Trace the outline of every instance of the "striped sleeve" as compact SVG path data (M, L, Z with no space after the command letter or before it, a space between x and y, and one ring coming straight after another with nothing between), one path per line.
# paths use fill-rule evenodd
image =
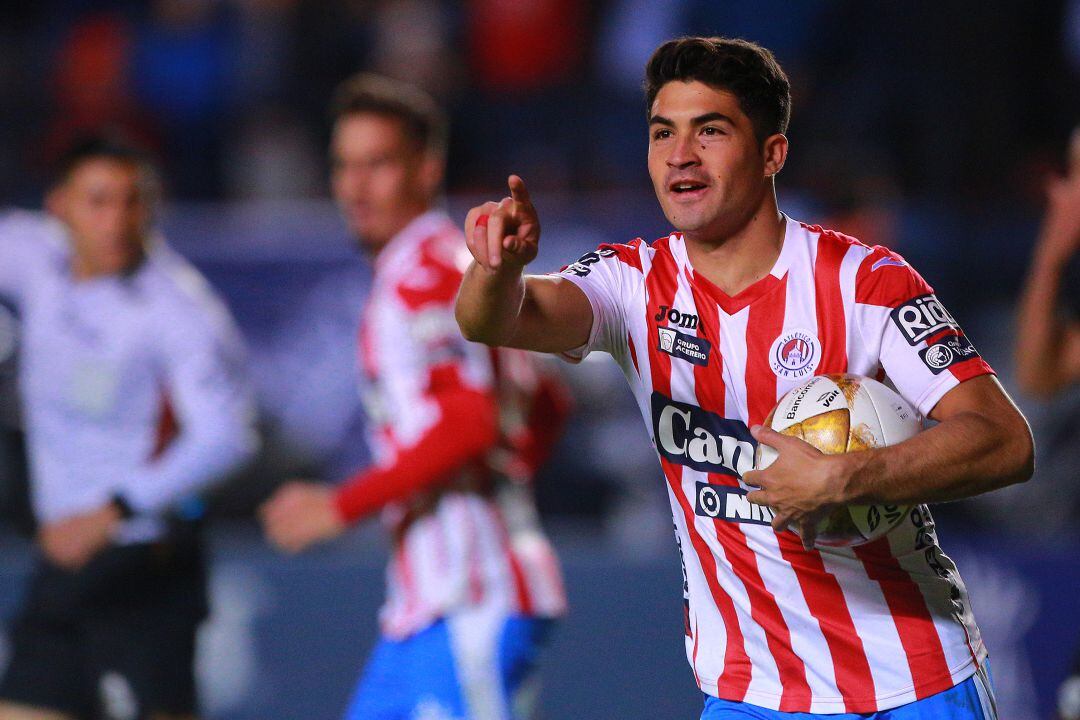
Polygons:
M592 325L588 341L580 347L564 353L563 357L573 362L579 361L595 350L616 354L625 346L627 335L626 308L626 296L635 280L640 284L643 275L640 253L642 239L636 239L628 244L604 244L561 269L558 275L569 280L586 295L592 310Z
M855 320L863 341L878 359L881 367L900 393L926 418L944 394L961 382L994 371L982 358L953 317L936 296L933 289L901 256L882 247L875 247L862 262L856 274L855 289Z

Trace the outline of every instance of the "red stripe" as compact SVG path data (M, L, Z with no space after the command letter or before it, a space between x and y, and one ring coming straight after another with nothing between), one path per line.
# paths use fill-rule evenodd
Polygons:
M747 355L745 380L747 395L749 425L761 424L777 402L777 378L769 364L769 354L772 343L782 332L784 319L787 287L786 273L781 284L767 303L759 303L750 307L747 323L746 342Z
M471 510L471 505L463 499L459 505L464 515L463 526L465 530L465 535L468 539L468 545L466 554L469 567L468 574L468 581L470 600L474 603L479 603L483 597L483 591L482 574L479 566L477 529Z
M534 605L523 569L512 547L507 526L501 512L497 508L491 507L489 509L497 529L501 545L509 567L514 586L515 594L520 612L528 617L534 613Z
M876 695L875 686L865 649L856 629L845 597L837 579L825 569L820 552L803 550L801 543L790 532L777 534L782 557L792 566L811 614L817 621L830 651L837 685L845 704L845 711L850 713L874 711L878 708L856 704Z
M817 321L817 334L824 354L815 374L842 373L847 371L846 337L846 323L840 281L841 262L851 245L828 233L822 232L818 238L814 271Z
M639 377L641 374L638 361L636 348L631 334L628 330L627 337L629 353L635 369Z
M416 593L414 577L408 555L405 548L406 536L398 546L396 554L398 573L400 580L400 586L404 595L404 603L403 615L408 616L419 603Z
M880 246L875 246L863 260L856 272L855 303L886 307L894 307L916 296L933 293L933 289L900 255ZM883 260L894 261L890 264L874 265Z
M740 701L744 698L750 683L752 667L745 649L745 644L734 603L718 583L716 560L712 551L695 526L695 516L682 490L682 467L661 458L661 465L672 492L682 510L687 531L713 600L725 626L726 634L724 669L717 681L717 693L724 698ZM653 245L656 250L652 267L646 278L648 303L646 321L652 335L652 318L658 314L660 305L671 307L677 286L675 263L667 246L667 239L662 239ZM657 343L650 338L648 346L653 390L671 397L671 356L659 351Z
M862 562L869 578L880 585L897 630L913 680L917 699L921 699L950 688L953 684L939 635L920 589L892 554L887 536L854 548L856 555Z
M690 283L699 319L697 335L709 341L712 347L707 365L694 365L695 393L700 407L723 417L725 413L725 384L723 374L723 361L720 351L721 347L720 326L717 305L694 283Z

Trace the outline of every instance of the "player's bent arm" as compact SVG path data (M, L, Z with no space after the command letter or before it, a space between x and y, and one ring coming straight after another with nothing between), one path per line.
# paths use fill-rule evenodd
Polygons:
M356 522L392 502L405 499L418 492L434 487L472 460L479 460L495 445L498 436L497 413L494 399L490 393L469 388L459 384L446 388L430 396L439 405L439 421L410 446L399 450L393 463L386 466L378 466L359 472L336 490L333 500L340 519L349 523Z
M179 434L159 455L146 464L118 489L123 500L138 514L152 514L164 512L226 477L254 456L260 446L255 424L255 403L247 376L242 342L231 320L221 317L217 323L199 315L174 319L172 325L162 333L161 341L165 388L178 420Z
M565 352L584 345L588 341L593 321L593 311L586 295L569 280L555 276L523 275L514 268L487 270L474 261L465 274L455 305L455 316L465 339L494 346L503 346L550 353Z
M929 415L939 424L895 446L838 456L849 464L840 502L860 504L908 504L959 500L1030 479L1034 469L1034 443L1028 423L993 376L985 375L961 383L943 396Z

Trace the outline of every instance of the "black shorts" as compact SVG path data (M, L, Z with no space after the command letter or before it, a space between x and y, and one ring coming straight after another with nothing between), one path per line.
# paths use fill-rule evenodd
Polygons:
M148 544L110 548L73 574L41 561L30 580L24 605L11 630L13 650L8 670L0 684L0 698L12 702L64 712L82 718L140 720L153 713L189 714L197 712L193 670L196 631L207 610L204 567L199 546L193 540L178 544Z

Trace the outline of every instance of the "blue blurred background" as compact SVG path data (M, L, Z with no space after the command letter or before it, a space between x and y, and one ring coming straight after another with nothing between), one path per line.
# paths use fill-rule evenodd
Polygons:
M664 39L684 33L742 36L772 48L793 80L791 158L779 180L780 205L790 215L899 250L919 269L1001 376L1036 427L1039 470L1031 484L936 509L943 546L959 562L994 659L1003 718L1052 718L1053 695L1080 637L1080 393L1037 404L1012 386L1013 305L1038 227L1043 181L1060 166L1068 133L1080 118L1080 0L975 2L715 1L433 0L44 0L0 9L0 205L39 207L48 165L69 142L89 130L120 127L156 152L164 169L168 198L159 223L172 245L198 265L229 303L246 337L260 400L264 450L254 467L222 486L210 500L214 611L200 642L205 716L221 719L336 718L375 634L374 611L381 599L385 541L373 525L311 555L284 561L262 543L250 513L280 480L297 475L338 479L366 461L355 376L355 335L370 272L326 197L327 103L334 85L357 69L373 70L421 84L448 107L452 122L447 204L456 218L477 201L500 196L508 172L522 173L532 188L546 228L538 270L555 269L601 242L656 237L668 231L647 181L641 76L647 55ZM592 359L566 371L578 408L568 434L537 484L541 507L564 560L573 610L546 659L544 717L692 718L701 708L683 653L678 568L667 503L652 450L623 380L611 361ZM26 489L12 379L17 326L0 303L0 616L13 613L28 564Z

